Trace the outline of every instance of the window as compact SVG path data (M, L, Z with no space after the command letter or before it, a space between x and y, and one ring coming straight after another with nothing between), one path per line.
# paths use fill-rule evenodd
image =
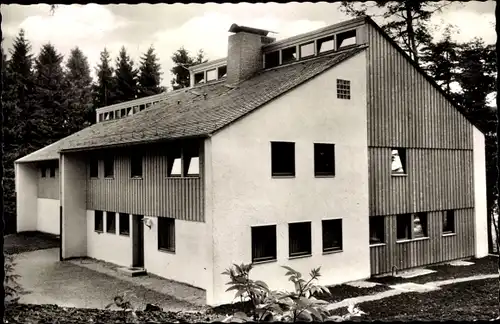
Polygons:
M122 235L126 235L128 236L130 232L130 225L129 223L130 219L129 214L124 213L120 213L119 216L119 234Z
M164 250L172 252L175 252L175 219L171 218L163 217L158 217L158 250Z
M194 75L194 84L204 83L204 72L200 72L195 74Z
M357 44L356 43L356 30L351 30L337 35L337 49L348 46Z
M114 174L114 161L113 157L106 157L104 160L104 177L107 178L113 178Z
M121 117L120 112L120 110L116 110L115 113L115 118L118 119Z
M369 233L370 237L369 240L369 244L377 244L384 243L385 241L385 230L384 217L382 216L373 216L369 218Z
M322 144L314 143L314 168L315 176L335 176L335 144Z
M143 174L143 160L142 155L138 154L130 157L131 169L131 177L134 178L141 178Z
M139 107L139 111L143 111L145 109L145 105L143 104L142 103Z
M109 113L109 118L110 120L114 119L114 112L112 111L110 112Z
M397 225L397 238L398 240L405 239L411 239L411 218L412 218L410 214L404 214L402 215L397 215L396 221Z
M406 153L405 149L397 148L393 148L391 152L391 171L393 175L396 174L406 174Z
M133 110L132 107L128 107L130 108L127 108L127 116L131 116L133 114Z
M200 165L199 154L199 148L197 143L193 143L195 144L186 145L186 147L183 152L184 166L184 176L198 176L199 174Z
M286 48L282 50L282 64L286 64L297 60L297 50L296 46L291 47L287 48Z
M257 226L251 228L252 262L259 262L263 261L276 260L277 253L276 234L276 225L270 225L266 226Z
M224 77L226 77L227 73L227 66L222 66L218 68L218 79L220 79Z
M101 113L99 115L99 120L100 122L104 120L104 115L105 114Z
M314 42L312 42L310 43L301 45L300 48L300 58L304 58L307 57L312 56L315 54L314 51Z
M146 103L145 106L147 108L151 107L152 103Z
M98 160L95 158L91 158L89 163L90 169L90 177L93 178L98 178Z
M295 143L291 142L271 142L271 158L272 162L271 164L272 172L272 176L295 176Z
M94 215L94 230L97 232L103 232L103 212L99 210L95 210Z
M448 210L443 212L443 234L448 234L455 233L455 215L453 210Z
M270 68L275 67L279 65L279 51L273 51L275 52L266 53L264 56L265 64L264 68Z
M167 156L167 176L170 177L178 177L182 175L181 170L182 172L181 157L181 152L180 147L176 146L172 146L170 150L168 151Z
M334 50L334 37L333 35L328 37L322 38L317 40L317 52L320 53L321 53Z
M46 167L41 167L41 177L44 178L46 177L46 171L47 171Z
M413 220L413 238L429 237L428 236L428 231L427 233L428 226L427 217L427 213L418 213L414 215Z
M207 81L210 81L217 80L217 70L215 69L211 69L213 70L209 70L205 73L207 73Z
M342 219L333 219L331 220L323 220L322 223L323 245L323 252L339 251L342 250Z
M124 109L121 109L121 115L120 113L121 117L125 117L127 113L126 110L126 108L122 108Z
M115 212L109 212L109 210L106 214L106 232L115 234L116 232L116 216Z
M311 255L311 222L304 222L300 223L293 223L289 224L289 256L292 257L298 256Z
M106 120L110 120L110 118L109 113L104 113L104 119Z
M348 80L337 79L337 98L342 99L350 99L350 81Z
M140 107L138 106L134 106L133 108L133 112L134 114L140 111Z

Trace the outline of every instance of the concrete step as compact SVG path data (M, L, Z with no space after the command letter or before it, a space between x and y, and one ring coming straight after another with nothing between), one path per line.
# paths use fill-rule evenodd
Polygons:
M123 268L119 268L116 270L120 273L131 277L142 276L147 274L147 272L144 268L132 267L121 267Z

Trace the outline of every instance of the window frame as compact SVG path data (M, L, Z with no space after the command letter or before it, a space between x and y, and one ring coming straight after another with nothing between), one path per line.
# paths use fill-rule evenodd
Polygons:
M454 235L457 233L456 228L456 215L455 210L446 210L442 212L442 235ZM446 230L445 227L445 218L446 218L451 215L452 217L451 218L452 222L451 223L452 229L450 230ZM449 218L447 223L450 224L450 221Z
M227 65L222 65L224 66L219 66L217 69L217 79L220 79L226 76L227 76Z
M406 148L398 147L392 147L390 153L390 158L391 164L390 162L391 174L393 176L406 176L408 175L407 168L407 155ZM393 155L393 151L397 150L395 151L397 151L399 159L400 159L401 166L403 171L401 172L395 172L392 167L393 160L392 159Z
M323 219L321 223L322 229L322 250L323 254L334 253L343 251L343 222L342 218L335 218L331 219ZM325 225L327 225L324 223L332 223L332 224L334 230L330 229L335 234L331 234L334 235L338 234L341 236L336 240L339 241L339 245L325 246L326 237L325 237L328 232L324 231L327 229ZM339 233L335 233L335 230L339 230L337 228L338 224L333 224L334 223L340 223L340 235ZM332 240L334 240L333 237Z
M319 178L324 177L335 177L335 144L333 143L314 143L314 176ZM328 171L318 170L319 166L319 162L318 155L322 152L318 151L322 147L326 148L330 148L334 151L330 152L325 152L332 154L333 160L331 168L332 169ZM327 157L324 158L327 159Z
M429 234L428 229L429 231L429 225L428 227L429 222L428 213L424 212L417 212L419 213L412 214L412 239L420 239L429 238ZM423 235L421 236L416 236L415 227L415 220L417 216L419 220Z
M251 252L251 256L252 264L260 263L277 261L277 227L274 223L269 225L261 225L251 226L251 231L250 235L251 239L251 247L250 245ZM272 251L274 252L267 256L257 256L256 241L265 241L262 243L265 248L270 249L263 252L268 252ZM271 232L275 234L270 237L265 237L265 239L261 238L266 235L271 233ZM260 230L268 230L268 233L256 233ZM257 234L260 234L259 238L256 238Z
M386 243L386 231L385 216L369 216L369 246L385 245ZM374 232L381 235L380 240L381 241L376 242L372 241L372 233ZM380 226L377 230L377 228L373 231L372 231L373 227L372 226L372 222L379 223L375 225L380 225ZM377 233L378 231L382 232L381 233Z
M175 223L176 219L167 217L158 217L157 230L157 240L158 250L163 252L176 253L176 228ZM173 227L173 240L170 236L170 232L167 230L171 230ZM164 243L168 244L168 246L160 246ZM167 235L167 237L160 236L162 235L160 234ZM164 232L160 232L163 228ZM167 229L162 227L167 226ZM159 238L162 237L162 239Z
M358 41L358 36L357 29L353 29L338 33L335 35L336 41L336 47L335 47L337 50L342 49L348 48L352 46L356 46ZM340 46L343 41L347 39L354 38L355 41L354 44L344 45L345 46ZM350 36L344 38L344 36L348 35L352 35L350 34L354 34L354 36Z
M271 174L272 178L295 178L296 174L295 142L281 141L270 141L271 151ZM289 158L293 156L292 162L285 162L291 164L286 166L292 168L292 170L284 172L280 170L276 171L275 168L278 168L277 164L283 163L284 158L282 157L285 145L290 147L287 148L291 150ZM281 148L278 146L282 146Z
M116 217L116 212L114 212L106 211L106 233L111 234L116 234ZM110 227L110 222L111 224L113 229L111 232ZM109 216L113 215L112 216L112 217ZM109 221L112 220L112 222Z
M101 233L105 232L104 231L104 212L101 210L94 210L94 232ZM95 221L99 218L100 218L100 222L99 222ZM100 223L100 228L99 230L98 225Z
M317 55L321 55L325 53L334 52L336 49L336 38L334 34L328 36L322 37L316 40L316 51ZM324 43L328 42L331 41L333 46L332 45L332 49L324 50L326 51L321 51L321 45Z
M218 80L218 70L217 68L213 68L206 71L206 76L207 82ZM209 73L214 73L214 78L210 79L209 77Z
M396 243L400 243L409 241L430 239L429 230L429 213L425 212L418 212L416 213L412 213L400 214L396 215ZM400 216L408 217L409 223L409 237L401 238L399 235L398 221ZM415 220L416 216L420 216L419 219L422 228L423 236L416 236L415 225ZM421 216L424 216L425 221L423 223Z
M133 179L141 179L143 178L144 166L144 158L143 154L139 153L137 153L129 156L130 166L130 178Z
M202 83L200 84L206 83L205 76L205 71L200 71L202 72L197 72L193 74L193 84L196 85ZM201 79L197 80L197 76L200 76L201 74Z
M119 213L118 218L119 223L118 226L118 231L119 235L126 236L130 236L130 214L124 213ZM124 221L125 218L126 220L126 232L123 227Z
M312 256L312 221L301 221L297 222L288 223L288 257L291 258L308 257ZM305 240L297 245L305 245L306 249L303 251L292 251L292 240L299 241L299 243L301 239ZM299 228L299 226L304 226L305 224L308 228L308 234L304 235L304 233L307 233L307 228Z
M295 62L299 60L299 54L297 49L297 45L293 45L288 47L280 49L281 55L281 61L279 65L284 65L289 64ZM291 55L290 55L292 58L294 53L295 55L294 59L290 58L290 59L285 61L285 54L288 54L289 51Z

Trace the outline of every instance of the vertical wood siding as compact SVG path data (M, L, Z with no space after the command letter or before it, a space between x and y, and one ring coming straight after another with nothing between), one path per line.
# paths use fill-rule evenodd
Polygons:
M370 247L371 275L388 273L392 271L392 266L396 266L399 270L473 256L474 254L474 212L473 208L455 210L455 217L456 235L442 236L442 211L428 212L428 232L429 238L398 243L396 241L396 215L385 216L385 236L386 244L382 246L378 246Z
M49 175L49 169L46 170L46 177L42 179L40 168L38 171L38 193L37 198L55 199L59 199L59 185L60 181L59 172L59 168L55 168L55 177L51 178Z
M393 147L460 149L472 149L472 125L446 100L444 96L427 81L407 59L403 56L371 25L367 24L365 30L369 46L367 53L368 66L367 70L368 98L368 146Z
M134 149L124 152L114 152L114 179L104 179L104 164L102 160L99 161L99 178L95 179L89 176L89 169L87 165L87 209L119 212L161 217L169 217L182 220L204 222L204 209L203 152L200 152L200 177L189 177L167 178L167 164L166 149L151 148L146 150L143 154L143 179L130 179L130 163L129 154L134 154Z
M473 183L473 150L422 149L406 149L406 156L407 176L391 176L391 148L369 147L369 203L370 215L390 215L422 211L467 208L474 208Z

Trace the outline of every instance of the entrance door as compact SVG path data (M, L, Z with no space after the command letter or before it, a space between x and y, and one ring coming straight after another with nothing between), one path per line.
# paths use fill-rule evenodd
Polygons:
M137 267L144 268L144 228L143 221L144 215L133 215L133 267Z

